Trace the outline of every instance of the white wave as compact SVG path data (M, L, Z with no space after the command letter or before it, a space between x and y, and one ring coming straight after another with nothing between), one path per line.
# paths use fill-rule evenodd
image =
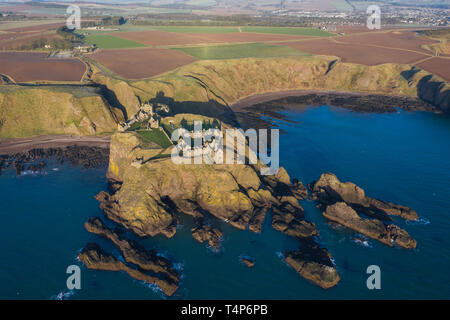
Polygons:
M431 223L429 219L425 218L419 218L419 219L412 221L407 220L406 223L408 225L427 225Z
M62 291L55 295L50 298L52 300L68 300L71 296L75 294L76 291L74 290L71 290L67 291Z

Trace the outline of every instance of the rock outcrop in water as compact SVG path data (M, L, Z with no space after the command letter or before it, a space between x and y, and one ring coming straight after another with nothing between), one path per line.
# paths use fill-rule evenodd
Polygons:
M177 285L180 280L178 272L175 269L171 261L161 256L154 250L147 250L135 241L125 239L118 230L112 230L105 226L101 219L92 217L85 223L85 227L88 232L102 236L108 239L117 246L121 253L127 263L131 263L139 267L140 269L151 272L163 281L167 282L166 286Z
M395 215L407 220L414 220L418 219L417 213L413 210L407 207L386 202L366 196L364 190L355 184L350 182L340 182L336 175L329 173L322 174L322 175L318 181L311 185L311 190L313 198L323 208L337 202L344 202L357 211L373 217L385 220L391 220L390 215Z
M174 294L178 288L177 285L168 283L168 282L147 274L137 269L132 268L105 251L96 243L88 243L78 255L78 259L85 264L87 268L96 270L115 271L123 271L133 278L151 285L155 285L163 291L168 297Z
M215 252L219 252L221 242L223 235L221 231L217 228L215 228L205 223L203 219L197 219L194 224L193 228L191 230L192 235L194 239L201 243L207 242L207 243Z
M354 210L344 202L338 202L333 205L327 206L325 211L323 212L323 216L329 220L340 224L358 232L369 237L391 246L395 243L400 246L407 249L414 249L417 245L416 241L404 230L392 224L386 225L377 219L365 219L360 217L355 210Z
M325 289L335 286L340 280L338 273L331 260L331 256L327 250L318 246L312 239L305 239L301 244L300 249L283 253L286 262L298 273L305 278L315 283Z
M349 182L341 183L333 173L324 173L320 179L310 186L313 198L317 203L322 212L324 217L330 221L347 227L369 237L391 246L395 243L404 248L411 249L417 247L417 242L404 230L393 224L386 224L380 220L391 221L390 215L395 215L407 220L414 220L418 219L417 213L411 209L407 207L386 202L365 196L365 191L353 183ZM358 212L367 216L376 219L365 219L359 216Z
M155 149L146 149L138 135L129 132L115 134L111 140L110 162L108 172L111 188L110 193L102 192L95 197L101 202L101 208L107 217L142 237L162 234L171 238L175 233L179 219L178 214L183 213L193 216L197 222L192 229L192 235L199 242L207 242L213 249L219 249L221 232L203 222L207 213L241 230L247 229L259 233L268 210L273 210L272 224L275 229L298 239L309 239L318 234L314 224L305 220L303 209L298 201L308 194L300 181L293 183L287 173L282 167L275 176L260 176L259 165L213 165L205 164L189 165L172 163L169 150ZM321 277L332 277L328 273L337 273L329 259L325 268L315 277L310 276L307 271L298 271L308 279L323 287ZM143 159L140 166L133 166L134 159ZM314 265L320 264L325 259L318 259ZM312 259L312 255L304 257L305 261Z

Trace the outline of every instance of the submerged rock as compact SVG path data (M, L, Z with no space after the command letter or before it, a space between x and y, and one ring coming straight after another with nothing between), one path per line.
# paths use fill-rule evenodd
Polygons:
M390 215L395 215L407 220L417 220L418 216L415 211L405 206L390 203L386 202L366 196L364 190L355 184L350 182L340 182L336 175L330 173L326 173L321 175L320 179L310 186L313 199L317 201L323 210L326 206L339 202L344 202L356 210L369 216L384 220L391 220Z
M105 251L96 243L88 243L78 255L79 260L85 264L87 268L96 270L117 271L123 271L133 278L151 285L155 285L162 290L162 292L168 296L170 296L174 294L178 288L176 284L165 281L153 276L151 276L137 269L132 268Z
M404 248L411 249L416 247L417 243L406 231L392 224L386 225L378 219L364 219L359 216L358 213L345 203L343 202L338 202L333 205L327 206L325 211L323 212L323 216L331 221L336 222L360 233L390 246L394 243Z
M241 262L246 266L250 268L254 267L255 263L254 259L251 258L246 256L241 256L240 259Z

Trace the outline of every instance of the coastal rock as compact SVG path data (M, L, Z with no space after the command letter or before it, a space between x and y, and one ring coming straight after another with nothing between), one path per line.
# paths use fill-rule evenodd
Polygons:
M327 250L318 246L313 240L309 239L301 242L300 249L283 253L286 264L287 263L297 272L303 277L309 280L324 289L327 289L335 286L340 280L338 273L331 260L331 256Z
M191 230L192 235L194 239L201 243L207 242L210 247L216 252L218 252L220 248L221 241L223 237L222 232L218 229L206 224L202 219L198 219L195 223L193 228Z
M241 256L240 259L241 262L246 266L250 268L254 267L255 263L254 259L251 258L246 256Z
M313 199L317 201L319 205L323 209L327 206L339 202L345 202L354 209L369 216L384 220L391 220L390 215L395 215L407 220L417 220L418 216L415 211L405 206L390 203L386 202L366 196L364 190L355 184L350 182L340 182L336 175L330 173L326 173L321 175L320 179L310 186Z
M134 240L126 240L118 231L109 229L102 221L100 218L92 217L85 223L85 227L88 232L102 236L108 239L117 246L121 253L127 263L131 263L146 271L150 271L159 277L171 283L177 284L180 280L178 272L175 269L172 263L167 259L158 254L155 250L147 250Z
M336 222L369 237L391 246L395 243L400 246L407 249L414 249L417 245L416 241L404 230L392 224L386 225L378 219L364 219L359 216L358 213L345 203L343 202L339 202L332 205L327 206L325 211L323 212L323 216L331 221Z
M168 296L172 296L179 287L175 284L162 280L157 277L151 276L137 269L132 268L105 251L96 243L88 243L78 255L78 259L85 264L87 268L96 270L115 271L124 271L131 277L137 280L145 282L149 284L158 286L162 291L162 292Z
M309 197L308 191L304 184L296 178L295 177L292 181L292 190L295 197L300 200L308 199Z
M86 168L94 168L108 165L109 151L107 148L82 146L73 145L59 148L35 148L24 152L20 152L12 154L2 155L0 162L0 169L4 170L13 165L17 175L21 174L23 171L28 170L35 172L42 171L46 165L45 159L54 158L57 162L62 163L68 162L74 166L80 166Z

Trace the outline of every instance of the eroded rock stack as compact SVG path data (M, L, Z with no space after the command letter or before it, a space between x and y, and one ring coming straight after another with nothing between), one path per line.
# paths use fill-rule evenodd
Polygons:
M406 231L391 223L392 220L391 215L398 216L407 220L414 220L418 219L417 213L411 209L407 207L386 202L366 196L364 190L355 184L350 182L340 182L336 175L329 173L324 173L320 179L310 186L313 198L317 203L322 212L324 217L331 221L342 225L383 243L392 246L394 243L404 248L411 249L416 247L417 243ZM370 218L363 218L358 213L363 214Z

